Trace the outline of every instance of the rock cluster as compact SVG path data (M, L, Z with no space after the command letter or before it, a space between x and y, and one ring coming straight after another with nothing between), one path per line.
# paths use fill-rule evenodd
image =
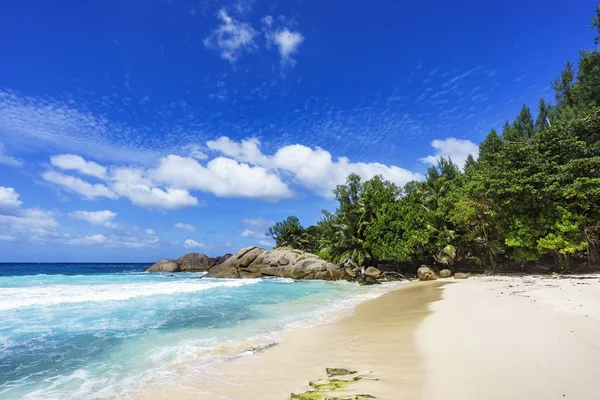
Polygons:
M204 272L208 271L215 266L227 260L232 254L227 254L221 257L212 258L200 253L189 253L176 260L168 259L161 260L145 270L147 272Z
M422 281L435 280L439 278L434 271L430 268L428 266L422 265L417 271L418 280ZM452 276L452 271L446 268L439 271L439 277L444 278L448 278ZM458 272L454 274L454 279L467 279L469 276L469 274Z
M169 259L161 260L145 270L149 272L207 272L206 278L256 278L275 277L296 279L345 280L365 284L377 284L381 281L406 280L404 276L395 272L383 272L374 267L362 268L355 265L339 266L321 259L316 255L299 250L286 247L277 248L273 250L266 250L259 247L253 246L240 249L236 254L213 258L199 253L190 253L176 260Z
M208 278L250 278L277 277L297 279L311 279L338 280L344 278L344 271L334 264L324 261L315 255L286 247L268 250L253 246L242 249L225 261L210 269L206 276Z

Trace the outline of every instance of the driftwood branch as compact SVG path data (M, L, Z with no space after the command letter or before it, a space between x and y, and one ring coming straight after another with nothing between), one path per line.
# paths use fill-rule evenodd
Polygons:
M389 276L398 277L405 280L410 280L403 275L397 272L391 271L386 271L381 274L381 277L386 278Z

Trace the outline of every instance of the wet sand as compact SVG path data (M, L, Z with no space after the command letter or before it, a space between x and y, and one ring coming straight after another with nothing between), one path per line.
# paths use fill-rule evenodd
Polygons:
M376 299L359 304L354 314L336 322L296 330L283 334L279 344L262 352L217 365L208 373L191 378L182 370L182 380L166 385L152 385L146 388L140 397L146 399L289 399L292 392L301 393L309 390L308 381L326 377L325 367L348 368L368 377L333 395L366 393L381 399L566 399L600 399L597 376L600 369L600 275L589 279L540 277L480 277L463 281L445 280L405 284Z

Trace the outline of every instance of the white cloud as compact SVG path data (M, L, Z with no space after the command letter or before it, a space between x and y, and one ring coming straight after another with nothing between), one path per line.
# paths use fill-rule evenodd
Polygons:
M207 163L206 168L194 159L171 155L160 159L158 168L153 171L152 176L159 181L180 188L200 190L210 192L220 197L239 197L269 199L277 199L291 196L292 193L276 174L272 173L265 168L241 163L229 158L218 157Z
M261 238L265 238L268 228L274 224L273 222L264 219L260 217L252 219L248 218L243 221L244 225L244 229L240 234L240 236L244 237Z
M261 20L261 22L265 25L270 27L272 25L273 21L273 17L270 15L265 15Z
M58 227L58 224L54 218L55 213L40 209L33 208L31 209L21 209L17 215L0 215L0 226L9 226L13 232L25 232L30 231L34 233L43 234L48 233L47 229Z
M61 166L70 169L76 169L82 173L93 174L98 177L102 177L106 184L92 184L80 178L67 175L51 170L45 172L41 175L45 180L56 184L81 195L88 199L99 197L104 197L116 199L120 196L129 198L133 204L149 207L158 207L168 209L173 209L197 205L199 201L186 190L168 187L162 188L146 175L146 171L140 168L134 168L126 167L114 168L109 171L103 166L86 160L78 156L70 156L66 158L61 156L51 158L53 165Z
M64 188L81 195L88 199L93 199L97 197L106 197L112 199L116 199L118 196L104 184L92 184L79 178L52 171L47 171L42 174L43 179L56 184Z
M299 32L293 32L288 29L289 28L285 28L272 34L270 38L278 47L281 58L282 65L295 65L295 60L291 58L291 55L297 52L298 48L304 40L304 36Z
M17 239L13 236L7 235L0 235L0 241L13 241Z
M22 208L22 203L19 199L19 194L12 188L4 187L0 187L0 231L4 237L2 240L13 240L19 238L26 240L39 241L54 235L54 231L58 224L55 218L55 213L37 208Z
M191 239L186 239L184 242L184 247L191 249L194 248L204 248L205 246L204 244Z
M298 181L318 194L325 197L331 197L333 189L338 185L344 183L349 174L356 173L363 179L369 179L377 175L398 185L403 185L410 181L422 179L421 175L396 166L389 166L378 163L351 163L347 157L340 157L337 161L333 161L330 153L320 148L313 148L297 144L280 148L273 157L276 167L293 173Z
M178 222L173 225L173 226L178 229L185 230L191 232L195 232L196 229L192 225L183 223L182 222Z
M105 179L106 175L106 168L92 161L87 161L80 156L72 154L53 155L50 159L52 165L64 170L75 170L82 174L92 176L101 179Z
M117 227L117 224L113 222L113 220L117 214L111 211L107 210L101 211L75 211L69 214L71 217L75 219L85 220L92 224L97 225L101 225L109 228L113 228Z
M160 241L160 239L153 230L149 229L144 230L144 234L138 235L135 234L123 235L111 238L111 242L110 245L114 247L140 248L151 247L155 247Z
M258 139L254 138L243 139L240 143L233 141L226 136L222 136L216 140L207 141L206 145L210 149L221 153L236 160L257 165L264 165L267 161L267 157L263 155L260 149L259 150L260 143Z
M436 164L441 157L446 158L450 157L453 162L462 168L465 162L470 153L476 160L478 158L479 146L476 144L468 140L464 140L452 138L442 140L436 139L431 142L431 146L435 149L435 154L420 159L423 163Z
M157 185L153 180L147 177L144 170L137 168L118 168L113 171L111 186L115 192L122 196L129 198L134 204L149 207L158 207L168 209L174 209L197 205L198 201L195 197L191 196L187 190L168 187L164 190Z
M19 167L23 165L22 161L19 160L13 157L6 154L6 150L5 146L1 143L0 144L0 164L2 164L10 166Z
M241 161L262 165L273 174L281 170L291 173L297 182L307 187L322 196L331 198L333 189L338 185L344 183L349 174L356 173L364 179L369 179L377 175L381 175L386 179L399 185L403 185L410 181L423 179L421 175L396 166L389 166L379 163L352 163L345 157L341 157L335 162L328 151L318 148L312 148L298 144L281 147L273 156L265 156L258 147L260 143L255 139L246 139L239 143L233 141L226 137L222 137L217 140L207 143L208 147Z
M208 158L208 156L202 151L202 147L200 145L194 144L189 144L191 145L187 145L184 149L186 150L188 156L199 160L204 160Z
M13 188L0 186L0 214L5 210L9 210L17 208L22 205L22 201L19 200L19 195Z
M258 243L259 245L264 247L267 248L272 248L276 245L275 244L273 241L265 240L259 240Z
M96 235L85 236L68 239L64 240L64 243L71 245L97 245L105 244L109 241L106 236L102 234L94 234Z
M215 49L219 51L222 58L227 60L231 63L235 63L243 51L254 51L257 47L254 38L257 33L250 24L233 19L223 8L218 13L218 17L222 22L208 37L203 40L206 47Z
M146 229L141 234L135 226L133 229L120 231L109 235L97 234L86 236L72 237L69 235L64 235L55 239L59 243L70 245L101 245L108 248L139 248L154 247L161 241L151 229Z

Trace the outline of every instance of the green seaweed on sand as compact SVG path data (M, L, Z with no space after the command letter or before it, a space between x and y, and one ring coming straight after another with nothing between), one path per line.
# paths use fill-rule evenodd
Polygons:
M357 371L353 371L343 368L326 368L326 372L328 377L341 376L348 375L352 375L357 373Z
M331 392L339 392L349 388L352 384L362 379L373 380L378 380L377 378L373 378L366 376L357 375L349 379L320 379L308 382L310 386L313 390L298 394L292 393L290 399L293 400L360 400L375 399L374 396L367 394L334 394ZM347 376L356 374L358 372L342 368L326 368L327 376L330 378L334 376Z

